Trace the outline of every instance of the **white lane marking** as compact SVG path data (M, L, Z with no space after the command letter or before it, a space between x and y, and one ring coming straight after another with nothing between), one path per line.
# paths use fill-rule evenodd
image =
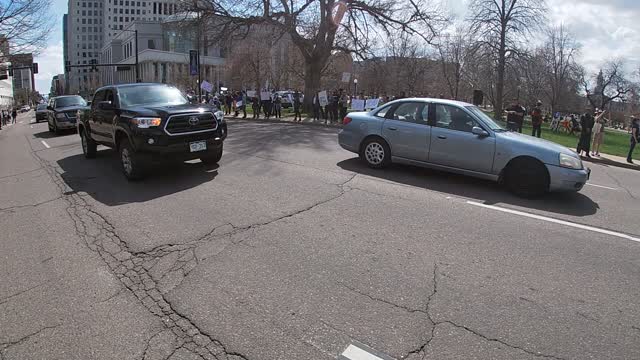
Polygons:
M48 149L50 148L49 144L48 144L43 140L41 140L41 143Z
M488 205L472 201L466 201L468 204L476 206L494 210L531 218L550 222L568 226L581 229L600 233L626 239L640 243L640 239L626 234L591 226L579 224L571 222L547 217L515 210L500 207L491 205Z
M586 185L596 187L612 190L619 190L616 188L614 188L606 186L594 184L588 183L586 183Z
M352 344L350 344L341 355L346 358L352 360L385 360L368 352Z

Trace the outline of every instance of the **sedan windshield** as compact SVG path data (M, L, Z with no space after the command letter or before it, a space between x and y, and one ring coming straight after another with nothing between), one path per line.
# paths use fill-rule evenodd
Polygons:
M483 111L476 106L468 106L467 109L468 110L481 119L483 123L485 123L491 130L496 131L504 131L504 129L499 125L489 116Z
M78 96L71 96L69 97L64 97L58 98L55 100L55 104L56 108L68 107L69 106L86 106L87 104L85 100L82 97Z
M123 87L118 89L120 104L125 107L156 105L180 105L189 103L188 101L177 88L163 85L143 85L139 86Z
M38 106L37 104L37 109L36 109L37 111L46 110L46 106L48 105L44 104L39 104Z

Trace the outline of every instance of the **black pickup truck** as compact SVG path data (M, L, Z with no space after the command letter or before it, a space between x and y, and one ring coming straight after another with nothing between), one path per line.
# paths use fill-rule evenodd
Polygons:
M215 164L220 160L223 152L223 142L227 135L227 126L220 113L216 113L217 109L204 105L192 105L177 88L165 84L145 83L104 86L95 92L91 106L78 111L78 132L81 138L83 152L86 158L95 158L98 143L113 148L118 151L124 174L130 180L141 179L151 164L165 160L176 160L183 161L198 159L207 164Z

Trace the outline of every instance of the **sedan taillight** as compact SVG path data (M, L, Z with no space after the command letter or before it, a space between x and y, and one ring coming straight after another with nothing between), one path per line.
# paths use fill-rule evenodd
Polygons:
M345 117L343 120L343 125L347 125L353 120L349 117Z

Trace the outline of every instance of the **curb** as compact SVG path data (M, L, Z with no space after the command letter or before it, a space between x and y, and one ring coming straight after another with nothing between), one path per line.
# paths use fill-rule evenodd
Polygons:
M596 157L588 158L581 155L581 159L586 162L597 164L601 164L603 165L623 168L640 171L640 165L636 164L629 164L629 163L612 160L605 157L595 158Z

